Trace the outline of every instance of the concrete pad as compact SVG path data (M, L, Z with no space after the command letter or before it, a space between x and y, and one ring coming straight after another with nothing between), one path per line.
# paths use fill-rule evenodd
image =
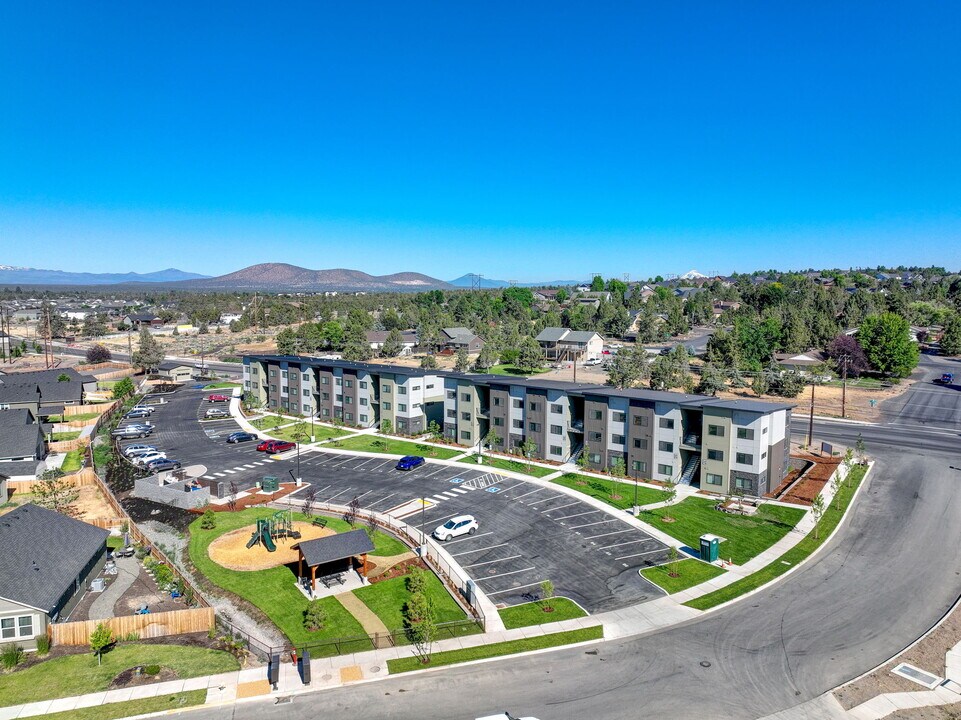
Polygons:
M103 692L91 693L76 698L75 708L81 708L98 706L104 703L107 693L108 692L104 691Z
M364 679L364 673L362 669L359 665L351 666L340 668L340 678L342 683L354 682L359 681Z
M68 697L66 698L61 698L53 700L47 711L47 714L51 714L76 709L77 697Z
M165 693L158 693L158 684L150 684L148 685L143 685L132 688L130 699L133 700L154 697L160 694L167 694Z
M183 682L183 691L190 691L204 689L208 688L208 678L204 677L189 678Z
M47 714L52 701L50 699L45 701L40 701L23 705L19 714L18 717L24 717L42 715Z
M238 699L269 695L271 691L270 683L266 678L258 681L242 683L238 684L236 688L236 698Z
M16 705L17 706L12 706L0 708L0 720L15 720L19 714L22 706Z

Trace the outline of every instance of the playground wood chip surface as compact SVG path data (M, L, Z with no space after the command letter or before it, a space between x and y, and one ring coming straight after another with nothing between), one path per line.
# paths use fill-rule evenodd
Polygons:
M259 543L248 549L246 545L256 528L254 524L229 532L215 539L208 547L208 555L216 563L231 570L244 571L263 570L298 562L299 556L297 548L299 542L330 536L336 534L331 530L315 526L310 523L295 521L292 528L301 533L301 538L297 540L280 537L275 538L276 552L269 552Z

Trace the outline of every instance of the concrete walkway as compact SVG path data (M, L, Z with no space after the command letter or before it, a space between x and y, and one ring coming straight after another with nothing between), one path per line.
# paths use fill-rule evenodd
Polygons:
M104 591L95 598L90 607L87 617L92 620L102 620L114 617L114 608L117 602L121 597L136 581L141 570L139 562L135 557L123 558L117 557L116 562L118 572L116 576L106 576L113 578L109 583Z
M362 626L366 634L371 635L388 635L390 631L376 614L352 592L345 592L334 596L344 607Z

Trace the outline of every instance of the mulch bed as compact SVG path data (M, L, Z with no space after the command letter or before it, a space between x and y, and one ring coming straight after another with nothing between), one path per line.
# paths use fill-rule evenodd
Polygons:
M814 463L805 476L799 483L780 499L781 501L810 506L814 500L828 482L843 460L838 457L821 457L813 455L801 455L800 458Z
M142 672L138 675L137 668L131 668L123 671L116 676L110 684L109 689L115 689L139 686L178 679L178 675L173 671L168 668L162 667L157 675L147 675Z
M262 505L276 501L284 497L297 489L296 483L282 483L278 491L269 495L264 495L255 493L236 499L235 510L241 510L250 507ZM215 512L230 512L231 510L226 504L222 505L214 505L212 504L208 507ZM197 508L187 511L196 514L202 514L206 508Z
M196 515L188 511L169 505L145 499L128 496L120 500L120 504L137 524L147 521L156 521L170 526L181 532L185 532L192 521L196 519Z
M421 558L412 558L401 562L388 569L381 574L375 577L369 578L369 583L374 584L386 580L406 575L411 567L418 567L427 571L431 571Z

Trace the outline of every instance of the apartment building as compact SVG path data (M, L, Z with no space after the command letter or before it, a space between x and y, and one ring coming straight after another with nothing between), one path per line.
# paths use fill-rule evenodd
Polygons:
M367 428L388 419L395 433L421 435L435 421L448 440L471 448L492 439L496 451L519 453L529 451L534 458L563 464L584 454L588 467L602 471L622 463L625 473L632 478L699 484L702 489L724 494L761 495L775 488L788 472L791 405L748 400L725 400L713 397L640 389L621 389L600 385L433 370L315 358L259 355L244 357L244 388L264 407Z

